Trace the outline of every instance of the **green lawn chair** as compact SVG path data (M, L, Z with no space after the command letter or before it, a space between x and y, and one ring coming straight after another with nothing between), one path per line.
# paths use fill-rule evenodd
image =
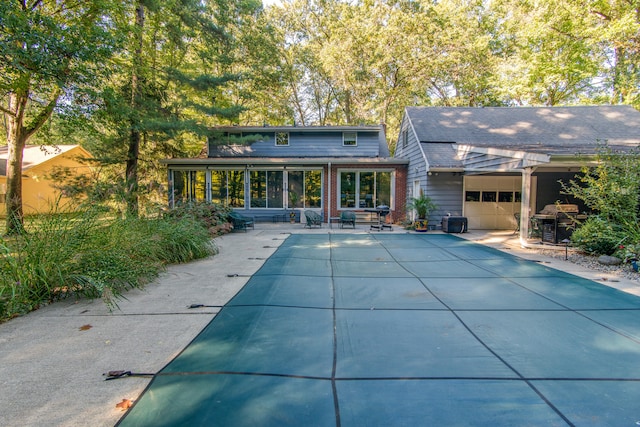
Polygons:
M229 215L230 222L232 222L234 232L235 231L243 230L246 232L248 227L254 229L254 219L250 217L242 215L234 211L232 211Z
M309 210L304 210L304 214L306 218L306 223L305 227L311 228L315 226L321 227L322 222L322 218L317 212Z
M340 228L344 228L344 227L349 225L353 228L355 229L356 217L355 213L351 211L342 211L340 217Z

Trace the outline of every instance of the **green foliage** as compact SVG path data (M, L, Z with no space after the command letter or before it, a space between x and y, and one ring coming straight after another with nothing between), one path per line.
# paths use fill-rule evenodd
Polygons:
M638 208L640 200L640 152L637 148L627 152L615 152L605 145L598 150L597 159L597 166L593 168L586 167L582 169L582 174L567 184L562 183L563 191L585 202L588 207L598 212L604 219L632 232L637 229L638 217Z
M614 152L605 145L599 149L596 166L592 168L584 167L581 175L567 183L560 182L564 192L581 200L599 215L587 219L586 223L573 233L572 240L574 244L589 253L610 255L619 250L621 244L632 247L640 243L640 226L638 222L638 209L640 205L640 152L637 148L623 153Z
M640 243L640 226L638 222L638 209L640 205L640 151L636 149L623 153L614 152L604 145L598 152L597 164L596 168L584 168L581 175L567 183L561 183L564 192L584 201L587 206L597 212L598 216L590 219L571 236L574 243L589 253L612 254L621 242L632 245Z
M142 286L160 273L167 264L183 262L208 256L217 252L209 234L206 224L192 217L166 217L149 219L128 218L105 218L97 211L81 211L65 214L54 213L33 218L26 225L27 232L4 240L0 244L0 321L35 309L41 304L70 296L94 298L101 297L110 307L114 306L125 290Z
M407 205L407 208L416 210L418 219L427 219L431 212L437 208L436 204L433 201L430 197L425 195L421 190L419 197L413 197Z
M572 233L571 240L574 245L587 253L596 255L612 255L617 249L621 242L625 239L625 235L621 229L616 227L604 218L600 216L592 216L585 221L580 227Z
M630 262L634 260L636 261L640 260L640 243L634 244L623 244L619 245L614 255L621 259L626 263Z
M204 225L213 236L221 234L228 229L225 225L228 225L228 215L233 209L215 203L201 202L191 202L176 207L166 212L164 217L171 218L178 220L185 219L194 220Z

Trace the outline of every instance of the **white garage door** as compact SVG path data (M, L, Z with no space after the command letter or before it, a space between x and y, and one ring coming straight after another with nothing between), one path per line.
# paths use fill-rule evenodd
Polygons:
M464 183L465 188L464 195L464 214L467 218L469 229L489 230L510 229L515 229L516 225L514 214L520 211L521 195L521 176L465 176Z

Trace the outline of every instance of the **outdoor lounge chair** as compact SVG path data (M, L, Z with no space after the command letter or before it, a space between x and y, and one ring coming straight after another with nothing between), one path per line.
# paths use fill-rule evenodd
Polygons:
M351 211L342 211L340 217L340 228L344 228L345 225L349 225L353 227L355 230L356 217L355 213Z
M246 232L248 226L254 229L254 219L240 214L234 211L233 211L228 215L232 223L234 231L244 230Z
M305 227L307 227L311 228L315 226L321 227L322 222L322 218L317 212L308 210L304 210L304 214L306 218L306 223Z

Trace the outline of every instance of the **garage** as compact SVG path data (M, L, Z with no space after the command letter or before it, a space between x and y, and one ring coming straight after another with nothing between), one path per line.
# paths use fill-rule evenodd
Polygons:
M515 214L520 212L521 200L521 175L497 176L464 176L464 214L468 219L468 229L487 230L516 229ZM532 194L535 194L536 180L532 176Z

